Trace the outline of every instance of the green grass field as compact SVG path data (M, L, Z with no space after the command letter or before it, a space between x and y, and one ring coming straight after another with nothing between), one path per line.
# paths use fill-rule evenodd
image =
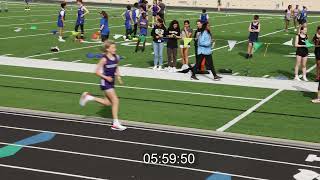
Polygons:
M76 8L69 6L66 17L66 31L67 43L59 43L56 36L51 33L52 30L57 30L56 24L59 4L50 4L39 4L31 6L31 11L24 12L24 4L9 4L9 13L0 13L0 55L7 54L11 54L16 57L30 57L40 59L58 58L57 61L71 61L80 60L85 63L96 63L98 59L87 59L86 53L100 53L99 44L85 44L75 43L70 35L73 30L76 18ZM293 77L293 69L295 61L295 57L287 57L292 55L295 51L294 47L279 45L270 45L265 57L264 53L266 45L255 54L253 60L249 62L243 57L246 52L248 32L247 31L249 23L252 19L253 14L233 14L209 12L214 38L217 39L213 56L217 68L230 68L239 75L245 75L261 77L267 75L274 77L281 75L291 78ZM288 41L295 36L293 29L287 33L282 31L284 24L282 15L278 14L264 14L260 16L262 28L260 35L260 41L268 43L283 43ZM123 20L120 15L124 9L119 8L93 7L89 6L90 13L86 18L86 25L85 25L87 40L90 41L91 34L98 30L100 17L99 13L102 9L107 11L110 17L111 39L114 34L124 34ZM118 39L118 53L126 58L121 65L130 64L134 67L148 67L153 66L153 62L152 47L149 45L144 53L134 53L134 46L135 42L130 42L128 46L123 44L122 39ZM169 9L166 16L167 22L176 18L182 24L184 19L190 19L192 28L196 28L195 22L198 17L200 12L195 10L183 12L182 10ZM308 19L309 25L309 36L313 36L316 28L320 23L319 17L310 14ZM237 40L239 44L230 52L228 51L227 40ZM61 51L60 53L51 53L50 48L57 45ZM309 69L315 64L312 56L308 64ZM13 31L18 27L23 28L21 32ZM311 79L315 78L312 70L309 74ZM37 26L38 30L31 30L30 26ZM190 55L194 54L193 45L190 51ZM194 62L194 57L191 57L189 61ZM166 63L166 53L164 53L164 59ZM151 43L150 37L147 42ZM313 52L312 48L309 52Z
M276 91L275 89L270 89L225 85L221 85L130 77L124 77L125 85L117 87L117 92L120 98L120 119L143 122L213 130L217 129L238 116ZM99 79L93 74L6 66L0 65L0 106L13 107L90 116L111 118L110 108L93 103L83 108L78 105L80 94L84 91L89 91L95 95L102 96L98 86ZM66 43L59 43L56 36L52 35L49 31L56 29L56 20L59 7L50 5L33 5L30 12L25 12L23 4L9 4L9 13L0 13L0 55L9 54L15 57L27 57L32 56L37 59L59 58L55 61L71 61L80 60L84 63L96 63L98 59L92 60L85 58L88 52L98 53L100 44L85 44L75 43L69 37ZM319 106L311 103L310 100L315 97L314 93L291 91L283 91L226 131L230 132L320 143L320 115ZM215 38L219 39L243 41L237 45L233 51L229 52L226 41L218 40L214 52L214 60L218 68L231 68L242 75L250 68L250 76L262 76L267 75L274 76L283 75L291 78L294 64L294 58L284 57L295 51L293 47L278 45L271 45L265 58L264 55L264 48L258 51L251 62L246 61L243 56L246 48L247 26L253 15L236 15L221 13L210 13L211 21ZM283 24L282 17L271 14L262 16L262 42L283 43L294 37L294 32L287 33L280 31ZM86 31L88 35L96 31L100 18L98 12L105 8L111 17L110 22L112 35L123 33L123 21L119 16L120 10L116 8L89 7L90 13L87 17ZM122 46L119 39L118 53L125 57L121 65L130 64L134 67L142 67L146 68L152 65L152 50L150 45L144 53L133 54L134 47ZM192 19L193 25L199 13L194 11L182 13L170 9L166 19L177 19L181 22L185 19ZM66 30L72 31L76 17L74 8L71 12L69 7ZM309 17L310 37L317 24L317 17ZM49 51L51 46L59 46L62 52L53 54ZM37 25L38 29L34 30L29 29L31 25ZM20 32L13 32L18 27L25 28ZM310 58L309 67L314 66L314 60ZM314 76L312 71L310 77Z

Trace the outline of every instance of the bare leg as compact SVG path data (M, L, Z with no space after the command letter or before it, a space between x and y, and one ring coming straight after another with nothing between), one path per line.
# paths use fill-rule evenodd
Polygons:
M300 63L301 65L302 57L301 56L297 56L296 58L295 73L295 77L298 77L299 73Z
M114 120L118 120L119 103L119 100L117 95L114 89L109 89L111 90L106 91L106 95L111 102L112 111L112 115Z
M184 54L185 58L185 64L187 64L188 66L189 62L189 57L188 56L189 48L185 48Z

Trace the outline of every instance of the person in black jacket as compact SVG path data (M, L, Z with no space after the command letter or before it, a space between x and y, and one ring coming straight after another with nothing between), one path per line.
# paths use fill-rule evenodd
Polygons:
M173 20L170 24L168 29L167 32L167 36L168 40L167 45L167 50L168 64L169 72L176 72L177 53L178 45L178 39L182 38L180 36L181 31L180 30L179 23L177 20Z

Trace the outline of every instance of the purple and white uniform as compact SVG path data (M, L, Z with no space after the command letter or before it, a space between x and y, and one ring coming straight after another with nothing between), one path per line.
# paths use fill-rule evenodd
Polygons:
M110 82L104 79L101 79L101 85L100 83L101 90L106 91L104 90L114 89L115 79L115 75L118 63L120 61L120 57L118 55L114 55L114 57L113 59L109 59L105 54L104 57L105 58L107 59L107 63L103 66L103 75L112 77L114 81Z

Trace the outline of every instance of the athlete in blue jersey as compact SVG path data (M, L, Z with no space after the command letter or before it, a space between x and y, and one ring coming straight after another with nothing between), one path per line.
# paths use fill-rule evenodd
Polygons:
M61 42L65 42L65 40L61 37L63 37L65 17L66 15L65 10L66 6L66 2L62 2L61 5L61 10L59 12L57 23L57 25L59 29L59 39L57 39Z
M206 13L206 9L204 9L203 8L202 13L200 16L200 20L202 24L207 23L208 23L209 17L210 16Z
M82 0L77 0L77 5L78 3L79 7L77 11L77 19L75 27L75 32L78 32L79 26L81 30L81 35L80 39L84 40L84 27L85 19L85 15L89 13L89 12L85 6L84 5ZM79 39L78 35L77 38Z
M125 21L125 26L126 34L124 38L125 41L129 41L130 36L131 38L132 31L132 27L133 21L131 7L129 4L127 7L127 9L122 15L122 16Z
M102 17L100 21L100 30L101 38L102 42L103 42L109 39L110 29L109 30L108 14L104 11L102 11L101 14Z
M141 51L144 52L145 48L147 32L148 28L148 21L146 13L142 13L142 14L139 20L139 25L138 25L140 29L140 33L137 44L136 43L136 47L135 52L137 52L139 48L140 43L143 43L143 47L142 47Z
M97 65L96 71L96 75L101 78L101 82L100 87L103 92L104 92L105 98L100 98L92 96L88 92L84 92L81 97L79 102L81 106L85 106L88 101L94 101L99 103L105 106L111 106L112 110L113 124L111 129L115 130L119 130L121 131L127 128L121 124L118 119L119 99L115 91L114 85L116 77L118 81L121 85L123 83L121 79L119 70L118 65L120 58L116 53L116 46L114 42L106 41L104 44L104 49L105 53L103 57Z
M305 27L307 26L307 7L305 6L303 6L303 8L300 14L299 21L298 19L299 23L299 31L303 25L304 28ZM299 32L300 34L300 31Z

